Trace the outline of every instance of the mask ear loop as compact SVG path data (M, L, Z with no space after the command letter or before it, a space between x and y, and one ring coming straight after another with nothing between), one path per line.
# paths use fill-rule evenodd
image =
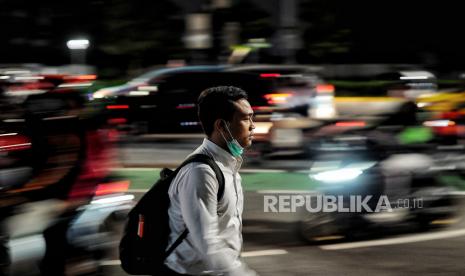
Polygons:
M233 137L231 132L230 131L229 126L228 128L228 123L224 120L222 120L224 123L226 129L231 138L231 140L234 140L234 137ZM221 132L220 132L224 139L227 141L225 138L223 133Z
M220 133L223 138L226 142L228 142L224 135L222 131L220 131Z

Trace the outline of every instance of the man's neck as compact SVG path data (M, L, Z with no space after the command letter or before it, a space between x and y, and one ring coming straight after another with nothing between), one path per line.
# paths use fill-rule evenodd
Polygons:
M211 136L207 138L207 139L221 148L227 152L232 155L229 150L226 143L222 137L218 137L218 135L214 135L212 134Z

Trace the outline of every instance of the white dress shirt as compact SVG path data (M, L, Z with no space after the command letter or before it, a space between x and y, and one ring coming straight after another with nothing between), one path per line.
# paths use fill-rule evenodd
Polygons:
M223 198L218 202L217 197L219 185L215 173L209 165L197 162L188 164L182 168L174 179L169 189L171 204L168 211L171 232L169 240L168 247L176 240L187 227L189 231L188 235L166 260L165 264L171 269L179 273L194 275L248 275L255 274L246 267L239 258L242 245L242 227L243 195L240 176L238 172L243 159L233 157L231 154L205 138L203 144L191 154L206 154L213 158L224 174L225 186Z

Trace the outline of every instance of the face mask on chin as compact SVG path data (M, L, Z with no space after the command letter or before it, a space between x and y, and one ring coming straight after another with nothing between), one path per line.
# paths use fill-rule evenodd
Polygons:
M228 141L223 134L223 132L220 132L222 136L225 141L228 148L231 154L235 157L240 157L243 153L244 149L239 143L232 135L226 121L223 121L226 129L229 134L232 140Z

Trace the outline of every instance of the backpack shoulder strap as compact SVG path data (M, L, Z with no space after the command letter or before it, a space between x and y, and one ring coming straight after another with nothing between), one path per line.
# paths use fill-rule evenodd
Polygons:
M196 154L191 156L183 162L179 168L180 168L189 163L196 162L204 163L210 166L213 170L216 176L219 186L218 190L217 199L219 201L221 200L224 194L225 184L224 176L223 173L212 157L209 156L204 154Z

